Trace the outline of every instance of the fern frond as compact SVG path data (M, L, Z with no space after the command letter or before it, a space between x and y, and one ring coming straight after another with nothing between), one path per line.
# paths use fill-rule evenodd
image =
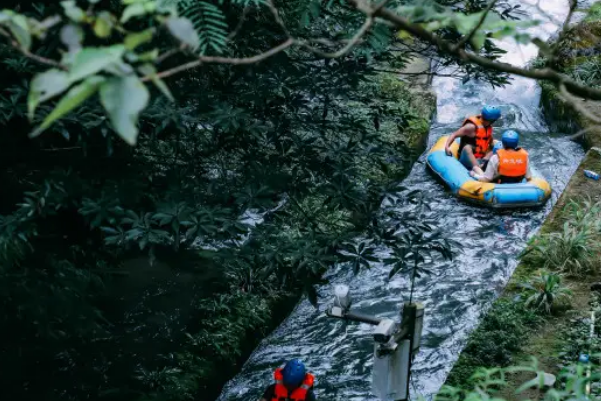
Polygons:
M227 38L227 24L225 21L225 16L221 10L215 5L205 1L181 0L178 6L181 11L181 15L189 19L193 24L199 36L200 42L199 50L201 54L205 54L210 49L220 54L226 46Z
M245 7L253 5L259 5L266 4L265 0L231 0L231 3L237 5L243 6ZM225 0L219 0L219 4L224 4Z

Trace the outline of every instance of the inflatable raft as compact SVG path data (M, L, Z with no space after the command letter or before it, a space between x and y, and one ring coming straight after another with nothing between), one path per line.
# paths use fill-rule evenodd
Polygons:
M551 185L531 167L532 178L529 182L525 180L521 183L513 184L500 184L479 182L470 176L468 170L458 161L459 139L450 146L454 157L446 156L445 151L445 146L448 136L442 136L427 154L427 165L459 198L494 208L504 208L535 207L543 205L549 198L551 194Z

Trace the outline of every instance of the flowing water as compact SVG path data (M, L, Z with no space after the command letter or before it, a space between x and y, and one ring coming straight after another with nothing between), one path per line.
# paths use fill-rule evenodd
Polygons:
M428 142L430 146L441 136L457 129L465 115L476 114L483 103L501 105L504 117L497 133L506 128L515 128L521 132L521 144L530 152L532 164L552 185L555 191L551 200L543 210L500 213L462 203L450 194L426 172L423 155L404 182L405 187L423 190L431 209L425 217L436 219L445 233L463 244L462 253L451 262L435 261L430 267L435 273L417 281L414 299L423 303L427 309L422 346L413 368L412 393L430 396L438 390L483 313L506 283L517 264L516 256L524 248L527 241L539 228L583 156L583 150L577 145L549 131L538 108L540 93L538 86L531 80L516 78L506 88L494 89L476 82L466 83L448 78L437 78L433 84L438 96L437 118L433 122ZM330 301L331 284L319 291L324 295L317 310L305 300L301 301L289 317L259 345L239 374L225 386L219 401L254 401L259 399L265 386L272 382L272 370L290 358L301 358L317 377L316 392L319 399L354 401L377 400L371 390L372 359L373 345L370 326L343 322L325 317L324 312ZM331 283L344 283L350 286L355 302L353 309L383 317L398 318L399 305L408 300L409 284L406 276L400 275L390 281L386 280L390 268L380 265L375 265L355 277L342 266L327 274ZM542 19L545 23L529 30L544 40L555 32L568 11L568 0L545 0L545 9L553 21L526 2L520 2L530 18ZM536 55L536 47L516 45L511 39L498 44L508 51L503 60L518 65L524 65Z

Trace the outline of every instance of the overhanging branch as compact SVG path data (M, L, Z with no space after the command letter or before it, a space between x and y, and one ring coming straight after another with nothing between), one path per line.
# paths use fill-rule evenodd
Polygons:
M415 37L435 46L442 53L453 56L462 61L477 65L494 71L503 72L537 80L545 80L553 82L557 84L563 83L568 91L575 95L585 98L596 100L601 100L601 90L581 85L566 75L558 72L549 68L533 69L528 69L517 67L507 63L497 62L460 48L455 48L454 44L441 38L435 34L397 14L388 9L384 8L377 10L373 8L364 0L347 0L358 10L368 15L372 14L394 24L397 29L406 31Z

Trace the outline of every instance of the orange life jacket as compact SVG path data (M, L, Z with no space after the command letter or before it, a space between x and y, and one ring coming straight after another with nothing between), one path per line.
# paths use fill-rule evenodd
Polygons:
M520 181L526 176L528 168L528 153L523 149L519 148L515 150L511 149L500 149L496 152L499 158L499 171L498 171L502 181Z
M304 379L302 385L290 393L283 383L283 379L282 368L278 368L275 372L274 376L276 382L274 396L271 401L303 401L306 399L308 390L313 387L314 381L314 376L308 373L306 374Z
M467 143L471 143L474 147L473 152L475 157L479 159L483 158L492 147L493 143L493 135L492 137L493 130L492 126L484 127L483 122L481 116L471 116L464 121L463 126L470 122L476 126L476 134L475 138L466 138L463 146L460 146L462 149ZM462 137L462 139L466 137Z

